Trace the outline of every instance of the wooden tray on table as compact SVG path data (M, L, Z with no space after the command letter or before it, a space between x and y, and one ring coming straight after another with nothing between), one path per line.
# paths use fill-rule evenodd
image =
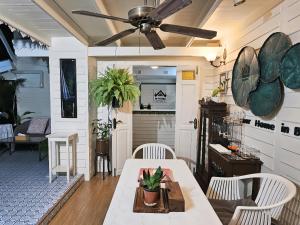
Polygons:
M137 187L134 202L133 208L133 212L138 213L159 213L180 212L184 212L185 210L185 204L183 196L179 185L178 182L166 182L166 188L161 188L160 193L160 198L157 205L151 207L144 204L144 196L143 187Z

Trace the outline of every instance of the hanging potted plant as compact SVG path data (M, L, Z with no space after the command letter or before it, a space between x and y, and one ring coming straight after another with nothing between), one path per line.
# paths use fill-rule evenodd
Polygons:
M111 68L107 68L104 74L96 79L90 82L90 94L92 98L97 106L111 106L114 108L122 107L124 103L128 101L135 102L138 98L140 94L139 88L134 79L132 73L131 75L127 69Z
M156 205L160 197L160 184L163 177L163 172L161 168L162 167L158 167L154 174L150 174L149 168L148 171L144 170L143 173L143 180L142 182L144 190L144 204L147 206L152 206Z
M111 124L106 122L101 122L101 120L97 119L95 120L94 120L92 124L93 128L93 134L95 134L97 135L96 142L96 153L103 153L107 154L109 150L109 140L110 136Z

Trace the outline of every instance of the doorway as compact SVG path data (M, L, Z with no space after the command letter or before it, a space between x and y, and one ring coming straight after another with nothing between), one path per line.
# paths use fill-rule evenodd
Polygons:
M171 109L167 107L166 111L171 111L168 116L172 118L167 123L164 121L159 124L164 125L173 130L170 133L171 140L165 143L171 146L175 151L177 158L186 160L192 171L195 166L198 122L198 115L197 117L198 108L200 76L197 62L193 61L139 61L129 61L124 60L122 61L97 61L97 69L98 73L103 73L107 67L126 68L133 74L140 75L138 70L149 69L156 70L160 68L169 67L174 69L173 74L176 74L170 84L173 85L173 89L175 93L175 108ZM131 158L132 153L137 146L143 143L156 142L162 142L162 135L158 135L157 127L152 128L152 141L147 139L137 142L139 136L143 136L136 129L137 126L145 127L147 123L152 123L149 115L143 119L145 123L138 119L137 113L142 117L150 111L164 111L157 105L149 102L149 97L145 99L142 95L138 103L130 107L126 106L126 109L121 108L112 110L110 119L118 122L116 127L112 131L112 141L111 152L112 170L114 175L120 174L127 158ZM153 100L153 89L157 90L157 99L162 98L164 94L157 89L152 86L153 80L149 79L147 82L149 86L145 85L141 85L141 92L150 91ZM107 118L107 110L102 108L98 108L98 119ZM162 81L164 79L158 76L153 79L157 82L158 80ZM138 83L142 81L137 77ZM165 88L166 84L159 86ZM141 102L143 106L141 110ZM150 131L150 127L146 130Z
M175 147L175 134L176 112L176 66L155 66L135 65L132 70L136 81L139 85L141 94L139 100L134 104L132 117L133 149L137 148L140 145L148 143L158 143L165 144L174 149Z

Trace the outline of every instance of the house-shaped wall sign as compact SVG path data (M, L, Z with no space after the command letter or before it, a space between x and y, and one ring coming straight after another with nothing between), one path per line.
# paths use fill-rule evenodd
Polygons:
M161 90L160 89L157 93L154 89L154 101L158 102L162 102L166 101L167 95L166 93Z

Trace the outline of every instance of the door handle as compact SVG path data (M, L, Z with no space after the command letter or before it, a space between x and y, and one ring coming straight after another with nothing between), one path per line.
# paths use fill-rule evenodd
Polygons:
M198 123L197 118L193 119L195 120L189 121L189 123L194 125L194 129L197 129Z
M113 125L113 129L116 129L118 124L123 123L123 121L119 120L117 122L116 118L114 118L112 124Z

